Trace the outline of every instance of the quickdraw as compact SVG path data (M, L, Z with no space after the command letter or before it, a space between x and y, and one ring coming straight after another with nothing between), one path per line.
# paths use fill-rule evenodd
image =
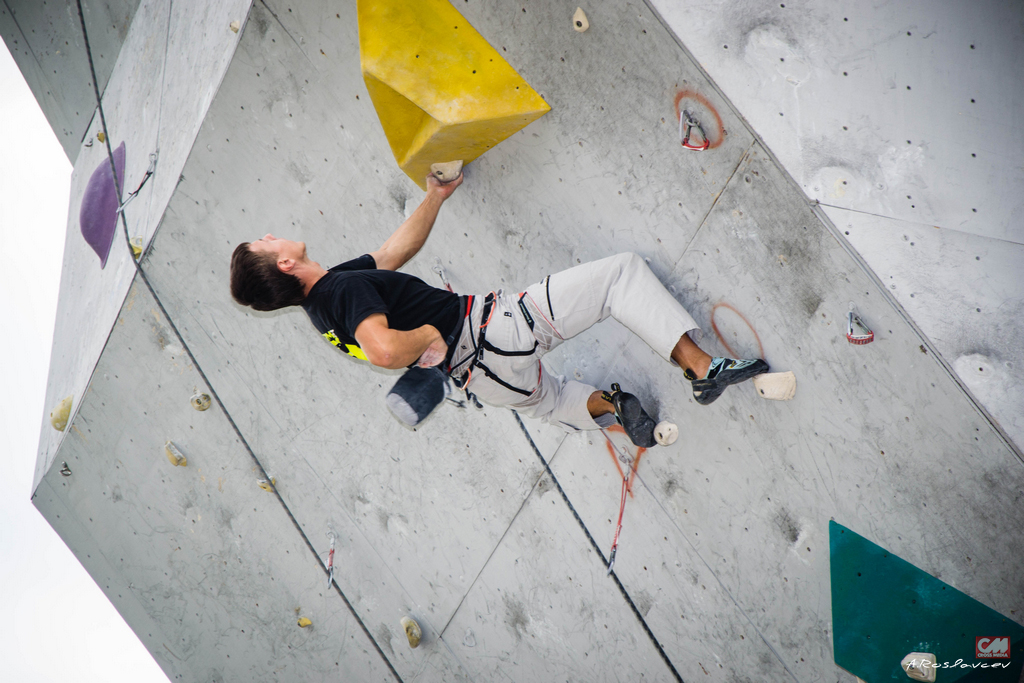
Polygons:
M697 151L703 151L708 149L710 142L698 120L687 110L681 110L679 119L680 125L679 133L682 147L686 149ZM690 142L692 134L695 130L698 134L702 142L699 146Z
M330 540L330 546L327 565L328 579L327 588L330 589L334 581L334 566L335 544L336 538L333 530L326 533Z
M874 339L873 331L865 325L856 313L854 304L851 301L847 318L847 339L851 344L858 345L864 345L872 342Z
M454 292L454 291L447 277L441 262L440 258L435 258L435 264L432 269L433 272L439 276L447 291Z
M118 214L123 212L125 208L139 193L150 177L155 173L158 157L158 152L154 152L149 155L150 164L143 179L137 188L123 199L116 212Z

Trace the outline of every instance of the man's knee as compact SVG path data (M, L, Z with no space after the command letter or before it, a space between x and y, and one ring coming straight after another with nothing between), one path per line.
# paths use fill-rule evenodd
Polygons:
M618 268L624 271L646 266L644 259L635 253L631 252L622 252L610 258L611 262Z

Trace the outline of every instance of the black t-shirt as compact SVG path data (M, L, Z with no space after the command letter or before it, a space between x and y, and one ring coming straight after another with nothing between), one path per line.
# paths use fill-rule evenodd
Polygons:
M460 304L459 295L428 285L418 278L401 272L377 269L373 256L365 255L333 267L313 286L302 305L317 330L331 343L352 356L364 360L368 360L353 334L364 319L375 313L385 313L390 329L409 331L427 324L433 325L446 340L459 323Z

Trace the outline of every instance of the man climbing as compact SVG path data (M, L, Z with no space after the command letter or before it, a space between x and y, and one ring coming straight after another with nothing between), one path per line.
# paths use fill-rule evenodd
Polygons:
M416 424L444 399L448 375L456 385L491 405L505 406L572 431L608 427L618 421L636 445L654 446L654 423L634 396L614 386L611 393L548 372L541 360L543 355L610 315L641 338L664 359L679 366L692 383L695 401L706 406L718 398L727 386L769 371L766 361L712 358L695 344L689 334L698 325L636 254L621 254L552 274L518 294L492 293L486 296L463 296L428 285L416 277L396 271L420 250L430 233L442 204L464 180L462 174L446 185L429 176L427 194L419 206L377 250L326 270L308 257L304 243L268 236L238 245L231 258L230 289L236 302L264 312L301 304L317 330L335 346L374 365L392 369L416 366L400 379L387 402L406 424Z

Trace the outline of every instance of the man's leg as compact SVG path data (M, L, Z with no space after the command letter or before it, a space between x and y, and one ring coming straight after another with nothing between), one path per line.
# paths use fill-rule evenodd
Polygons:
M717 398L728 385L768 370L767 364L762 361L733 361L729 359L714 359L696 345L689 333L699 329L692 317L665 288L638 255L626 253L588 263L552 275L526 289L526 298L538 314L534 332L543 354L610 316L614 318L640 337L663 358L681 367L689 379L699 381L694 386L696 401L708 404ZM608 412L611 404L601 401L601 391L588 396L587 407L595 417Z
M684 370L689 369L697 378L706 376L713 358L701 349L690 337L689 333L685 333L676 344L671 353L672 360Z
M636 334L668 362L675 362L672 354L687 332L699 329L693 318L664 287L638 255L626 253L591 262L554 274L526 289L526 299L538 314L534 333L545 352L552 350L564 341L581 333L598 322L612 317ZM690 368L695 374L701 368Z

